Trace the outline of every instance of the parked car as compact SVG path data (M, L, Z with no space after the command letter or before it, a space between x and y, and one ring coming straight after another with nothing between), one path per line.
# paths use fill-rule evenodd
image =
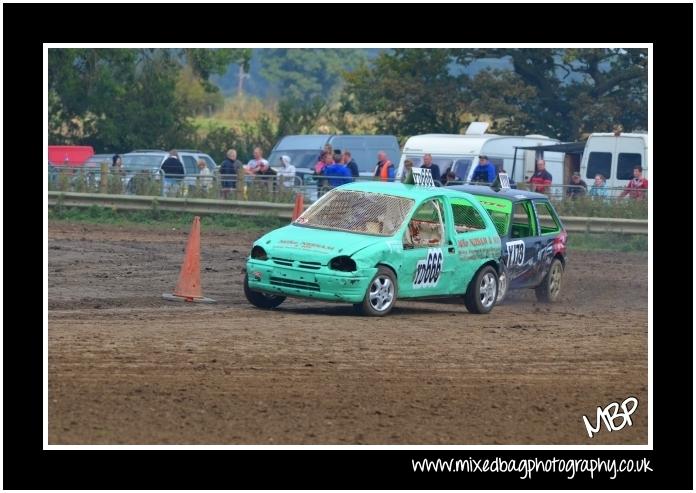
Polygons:
M516 190L496 190L490 187L473 185L456 185L447 188L463 192L476 198L488 213L494 224L501 239L498 303L503 301L509 289L534 288L538 300L544 302L556 302L560 294L566 262L566 253L567 233L554 207L545 194Z
M199 170L197 164L198 159L203 159L213 174L217 168L215 161L208 155L196 150L178 150L179 159L182 163L181 169L166 176L161 169L162 164L169 156L169 152L162 150L136 150L122 155L123 169L126 174L125 179L126 190L132 192L134 188L132 179L138 172L149 171L155 179L161 179L164 175L164 192L166 193L181 186L182 182L194 187Z
M496 301L500 255L500 238L490 217L472 195L440 187L426 187L385 182L356 182L340 186L325 194L290 225L270 232L254 242L246 264L244 291L248 301L258 308L276 308L289 296L352 303L358 311L371 316L383 316L391 311L397 299L406 299L463 296L466 308L472 313L489 313Z

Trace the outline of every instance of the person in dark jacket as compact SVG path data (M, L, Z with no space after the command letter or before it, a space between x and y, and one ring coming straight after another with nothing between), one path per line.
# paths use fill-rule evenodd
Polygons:
M179 160L177 151L173 149L169 152L169 157L164 161L161 167L162 171L165 173L165 177L176 177L181 178L184 174L184 168L182 162Z
M432 154L426 153L423 157L423 163L420 168L429 169L432 177L434 181L441 181L441 173L438 165L433 163Z
M237 151L234 149L229 149L226 154L226 158L223 161L220 168L220 174L222 178L221 185L221 193L223 198L227 198L230 190L236 188L236 176L239 170L243 165L237 158Z
M582 180L579 172L574 172L571 178L571 183L566 189L566 195L568 198L575 199L575 198L585 196L587 192L587 187L586 183Z
M359 177L359 169L357 163L353 160L351 152L346 150L343 154L343 159L345 166L350 170L352 178Z

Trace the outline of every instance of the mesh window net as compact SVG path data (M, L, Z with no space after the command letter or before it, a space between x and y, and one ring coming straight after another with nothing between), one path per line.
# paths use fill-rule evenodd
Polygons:
M325 195L308 209L296 220L295 224L334 230L371 234L383 236L391 236L400 228L415 202L411 199L383 194L336 189Z

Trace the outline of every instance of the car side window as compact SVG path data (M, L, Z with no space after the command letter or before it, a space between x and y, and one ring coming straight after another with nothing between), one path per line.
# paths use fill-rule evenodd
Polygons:
M195 158L191 156L186 155L182 158L186 170L186 174L197 174L197 163Z
M412 217L405 232L403 244L405 248L425 248L438 246L442 245L444 236L443 219L443 210L441 201L434 199L425 202L418 208Z
M535 236L535 222L529 202L516 202L513 207L511 234L511 238L522 238Z
M536 210L542 235L550 234L554 234L560 231L560 224L553 208L548 202L535 202Z
M485 222L475 207L467 199L451 199L451 206L454 225L457 233L464 233L484 229L486 228Z
M213 162L211 158L205 155L201 155L200 158L204 160L206 162L207 166L211 171L215 171L216 170L216 166L214 162Z

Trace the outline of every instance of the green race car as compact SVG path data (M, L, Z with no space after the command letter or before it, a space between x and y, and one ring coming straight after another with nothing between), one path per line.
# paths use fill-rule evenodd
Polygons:
M383 316L390 312L397 299L406 299L463 296L466 308L473 313L488 313L494 306L497 294L501 242L490 217L474 197L469 194L442 188L379 182L360 182L343 185L330 191L313 204L292 224L268 233L254 243L246 265L244 292L250 303L260 308L276 308L288 296L351 303L366 315Z

